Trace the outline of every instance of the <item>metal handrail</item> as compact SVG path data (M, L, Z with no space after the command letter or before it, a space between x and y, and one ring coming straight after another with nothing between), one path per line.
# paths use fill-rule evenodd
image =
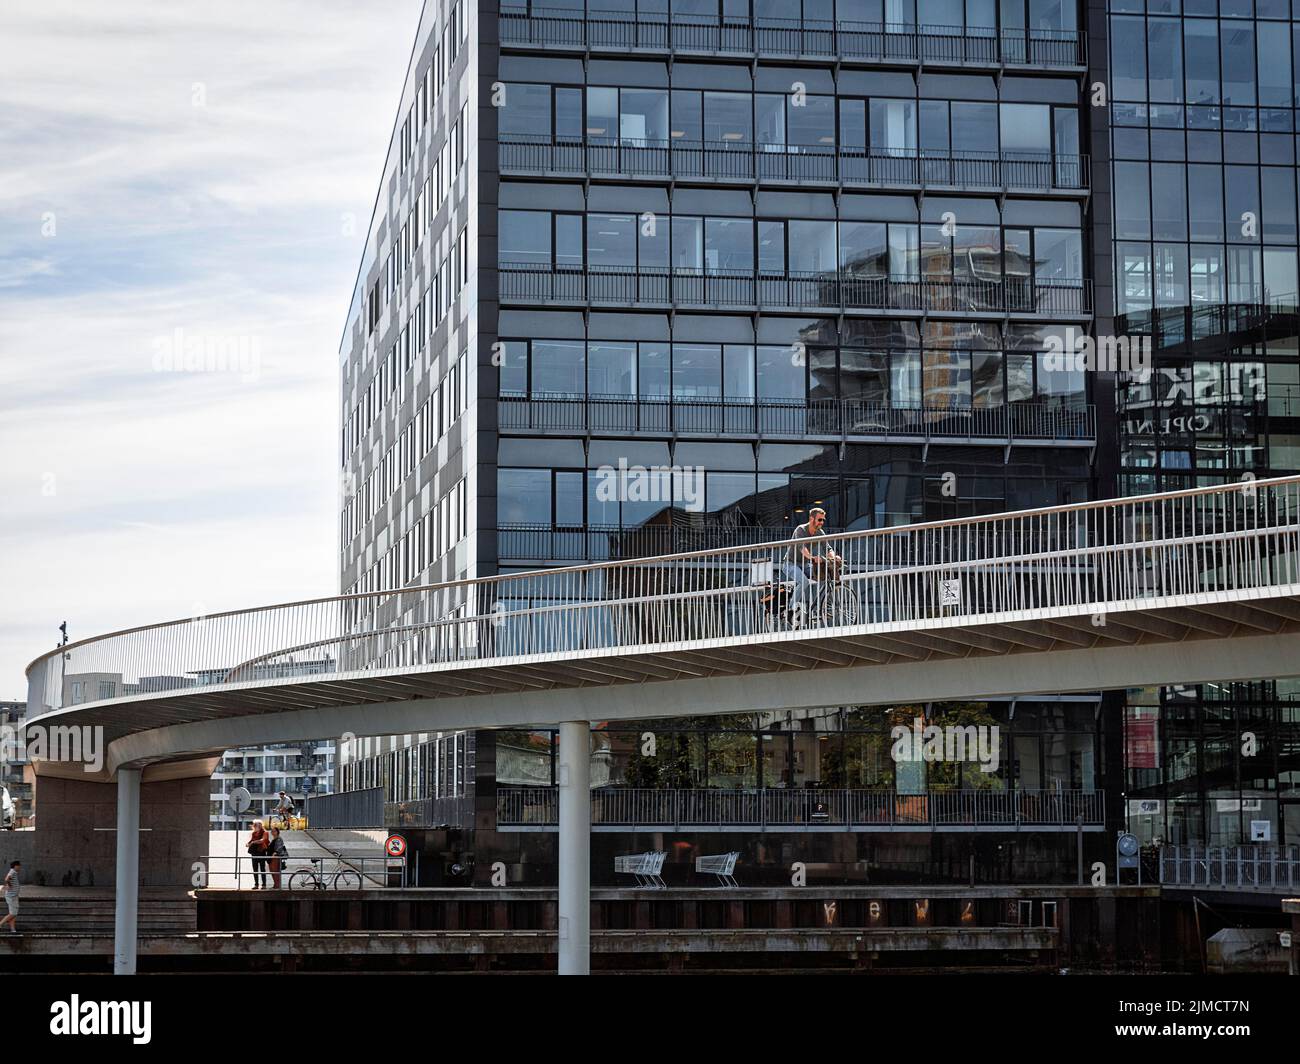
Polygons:
M237 853L204 855L197 858L199 871L195 875L203 881L192 884L201 889L207 888L212 878L235 877L235 889L240 889L245 877L278 875L284 883L282 889L288 889L288 878L301 871L311 871L325 883L324 889L332 889L331 879L340 871L354 871L362 881L362 890L367 882L386 884L395 875L403 887L407 879L407 858L384 855L360 854L346 854L340 851L328 850L326 854L318 856L291 853L278 859L267 855L256 858L262 865L254 867L252 855ZM228 871L215 868L213 862L225 862L233 865ZM272 872L270 863L277 859L281 866L278 872ZM323 866L326 862L334 862L327 872Z
M503 46L548 46L623 50L629 48L750 54L813 55L828 57L974 65L1034 65L1054 67L1086 66L1086 35L1080 31L865 22L694 15L650 16L577 10L553 9L532 13L504 10L500 11L500 36Z
M502 395L497 399L500 431L535 431L550 429L563 431L752 434L761 436L910 437L921 439L971 438L993 441L1017 439L1090 441L1096 438L1096 407L1090 404L1073 407L1057 404L1017 402L985 406L946 404L897 404L853 398L790 400L756 398L576 395L538 393L531 395Z
M1080 822L1091 828L1105 823L1104 791L1033 789L926 791L910 795L889 789L841 788L638 788L611 786L592 789L592 824L608 826L708 826L799 827L823 825L867 827L969 825L1073 826ZM497 821L502 826L552 825L558 822L558 791L554 787L497 787Z
M929 276L882 276L846 270L775 273L724 268L607 266L599 265L570 266L551 262L500 261L498 265L502 301L522 303L663 304L793 307L834 307L959 314L1022 314L1090 317L1093 289L1089 279L1020 277L952 279Z
M1189 844L1162 846L1159 851L1159 879L1162 885L1174 886L1253 890L1291 890L1300 887L1300 846L1277 847L1254 844L1247 846L1210 846Z
M901 532L917 533L953 527L1007 521L1019 518L1083 512L1134 504L1153 504L1163 501L1226 493L1235 496L1253 497L1255 491L1300 483L1300 474L1281 477L1183 489L1117 499L1105 499L927 522L856 532L829 534L821 539L828 544L847 536L895 535ZM607 562L592 565L488 577L470 577L444 582L278 603L240 610L234 610L131 627L72 642L38 656L25 668L25 676L37 665L67 652L117 636L295 607L352 601L387 599L406 594L472 585L490 581L517 581L534 579L541 572L551 575L617 565L621 563ZM637 560L641 564L695 558L717 553L727 554L745 550L745 544L711 550L678 553Z
M290 603L140 627L82 641L48 652L29 665L29 713L67 705L66 682L81 673L114 673L141 687L106 704L182 689L199 696L215 689L278 685L378 672L413 671L635 647L642 651L710 638L739 646L781 639L762 626L756 591L779 574L789 545L739 545L680 554L608 561ZM1010 614L1042 616L1139 608L1189 595L1222 600L1225 594L1296 593L1300 572L1300 476L840 534L821 539L845 557L844 582L862 605L856 625L890 630L985 620ZM221 678L216 686L194 685L192 675L199 671ZM317 668L324 647L332 653L330 673ZM257 673L272 660L277 663L274 680Z
M1088 155L1016 151L997 152L754 144L749 142L666 140L640 138L572 139L549 135L510 132L499 136L500 169L504 172L590 173L701 177L742 180L826 181L868 185L985 187L989 188L1086 191L1091 176Z

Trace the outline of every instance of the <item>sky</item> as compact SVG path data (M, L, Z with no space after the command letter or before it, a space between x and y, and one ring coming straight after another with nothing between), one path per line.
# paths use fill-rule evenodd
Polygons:
M276 602L338 594L339 344L418 22L421 0L224 0L219 5L199 0L5 0L0 7L0 699L26 699L25 664L55 645L62 620L74 640L121 628Z

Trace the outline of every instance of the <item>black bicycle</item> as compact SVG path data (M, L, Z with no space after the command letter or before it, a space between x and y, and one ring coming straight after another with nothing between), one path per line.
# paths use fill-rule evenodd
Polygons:
M856 624L861 615L860 601L856 591L842 580L842 559L815 559L822 573L819 579L809 578L809 586L802 597L797 594L794 580L774 580L760 586L761 621L766 630L774 632Z

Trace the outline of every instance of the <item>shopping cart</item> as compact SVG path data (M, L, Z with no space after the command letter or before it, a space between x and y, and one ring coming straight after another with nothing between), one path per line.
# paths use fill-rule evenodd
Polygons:
M712 873L718 877L718 886L725 886L738 887L738 883L734 876L735 865L740 854L734 851L722 855L698 856L695 863L695 870L699 873Z
M615 873L634 875L638 886L659 889L667 887L661 875L667 852L645 852L645 853L615 856Z

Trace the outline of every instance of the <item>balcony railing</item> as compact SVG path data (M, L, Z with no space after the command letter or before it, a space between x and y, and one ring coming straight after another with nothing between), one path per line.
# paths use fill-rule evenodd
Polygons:
M1215 847L1188 845L1162 847L1159 852L1160 882L1165 886L1232 890L1289 891L1300 887L1300 846L1273 847L1255 845L1249 846Z
M500 38L503 45L623 52L631 50L798 57L803 56L854 61L970 66L1027 65L1074 69L1086 65L1085 35L1078 31L976 27L791 19L691 16L639 15L555 9L531 14L515 11L500 12Z
M573 267L548 263L502 262L499 267L501 301L520 303L558 303L627 306L633 303L650 305L753 308L864 309L959 314L1023 314L1045 316L1088 317L1091 313L1091 282L1083 279L1033 279L1017 277L994 280L957 280L861 276L849 272L765 273L720 269L601 266Z
M655 524L621 528L591 526L580 529L560 529L531 525L505 525L497 528L497 554L501 559L558 562L602 561L656 557L664 554L787 541L790 536L790 528L678 524ZM828 529L832 533L844 529Z
M592 825L660 828L733 827L740 829L799 828L817 826L937 829L952 827L995 826L1077 827L1080 819L1086 827L1104 824L1104 793L1078 790L931 791L918 794L901 794L885 790L845 789L658 789L607 787L592 789ZM499 788L497 798L498 826L554 825L557 821L558 797L554 787Z
M976 407L965 406L892 404L858 399L769 400L709 398L591 396L502 396L498 400L499 425L502 431L607 433L716 434L803 438L807 436L897 438L917 441L965 439L993 442L1017 440L1092 442L1096 435L1095 407L1032 403Z
M746 181L821 182L876 187L988 189L1001 191L1082 192L1088 188L1090 175L1088 156L1032 152L986 152L808 146L786 147L739 142L629 139L584 142L538 134L506 133L499 139L499 166L503 173L580 174Z

